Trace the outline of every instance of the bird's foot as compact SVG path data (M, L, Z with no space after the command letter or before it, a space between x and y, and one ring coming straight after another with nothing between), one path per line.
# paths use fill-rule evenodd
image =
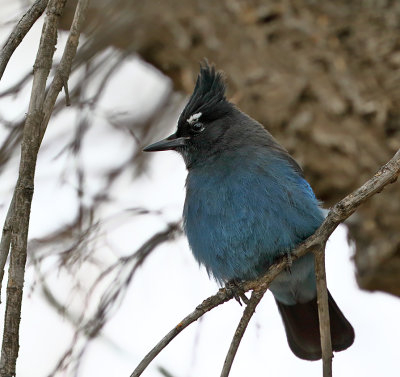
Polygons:
M242 281L237 279L232 279L225 284L225 288L228 292L232 292L233 296L240 305L242 306L242 301L247 305L249 301L245 294Z
M286 252L285 254L285 258L287 262L287 264L285 268L286 271L291 274L292 270L291 269L293 262L293 261L292 257L291 252Z

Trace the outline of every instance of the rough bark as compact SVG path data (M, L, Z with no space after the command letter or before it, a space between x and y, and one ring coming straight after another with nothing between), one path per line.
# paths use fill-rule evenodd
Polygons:
M51 0L48 5L40 42L34 66L34 75L28 112L22 133L21 154L18 178L10 208L6 221L1 244L2 261L6 259L9 243L10 251L10 260L7 289L7 297L0 365L0 377L7 377L16 376L16 362L19 350L19 330L27 253L27 244L30 215L34 185L35 170L38 151L58 94L62 87L67 85L67 81L71 70L72 61L75 56L81 30L87 6L89 0L80 0L77 6L74 18L64 52L47 93L46 92L46 83L51 69L58 31L58 22L67 0ZM8 233L11 228L11 238Z
M10 207L10 218L11 235L9 239L10 245L10 260L7 289L7 296L2 347L1 351L0 370L1 377L15 376L16 364L19 351L19 331L26 261L27 257L27 243L30 214L34 185L35 168L40 142L39 134L43 116L43 104L45 95L46 81L50 71L57 38L57 29L59 17L65 1L51 1L47 11L47 15L43 26L41 39L34 67L34 75L29 108L23 131L21 146L21 155L18 178L15 189L13 201Z
M92 4L87 32L93 36L86 44L83 59L110 45L136 53L170 77L178 90L191 91L200 59L206 57L227 73L229 86L229 97L245 111L265 125L302 165L309 180L326 208L357 187L400 147L400 44L398 34L400 23L400 2L387 0L355 1L322 1L300 0L266 2L261 0L244 1L178 0L152 1L100 0ZM347 223L356 245L355 259L358 282L365 289L380 290L400 295L400 195L398 187L394 185L360 209ZM67 27L69 20L68 11L63 23ZM74 8L74 2L68 2L68 7Z

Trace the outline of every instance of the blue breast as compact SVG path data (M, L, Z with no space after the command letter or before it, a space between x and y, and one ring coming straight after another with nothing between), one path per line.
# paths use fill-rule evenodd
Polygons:
M185 231L191 248L196 259L205 266L209 274L221 282L237 279L249 280L259 276L281 255L288 252L314 232L324 220L316 198L308 183L303 179L288 161L280 155L266 152L260 148L249 151L227 151L203 165L190 168L186 184L186 197L183 214Z

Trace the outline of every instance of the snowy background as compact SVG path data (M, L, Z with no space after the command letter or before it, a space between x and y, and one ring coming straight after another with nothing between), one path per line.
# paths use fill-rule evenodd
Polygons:
M145 156L150 162L149 169L133 181L131 171L122 174L111 187L105 188L101 173L125 160L137 146L130 137L117 132L108 125L102 114L110 113L144 115L170 87L169 81L134 57L120 68L108 85L94 116L95 124L86 134L79 159L86 172L84 202L90 204L96 194L106 189L113 200L101 207L102 229L94 241L96 257L106 264L132 252L157 231L164 229L168 223L180 219L184 197L185 167L179 156L170 151ZM173 327L205 298L215 293L218 287L194 261L185 239L181 237L178 241L164 244L156 249L137 272L120 308L116 311L99 338L91 342L82 362L78 376L128 376L147 352ZM400 311L399 300L386 294L361 292L356 285L351 257L353 252L347 241L346 228L341 225L329 240L327 252L327 272L330 291L356 331L355 344L346 351L334 355L333 368L335 376L398 376L399 339L400 333L398 322ZM36 239L69 222L76 216L77 200L76 159L63 152L65 146L73 137L80 114L73 106L51 120L39 155L30 229L30 239ZM209 313L178 336L155 360L143 375L150 377L162 376L160 366L176 377L218 376L232 337L243 310L236 302L231 301ZM74 329L69 320L58 313L45 299L34 268L28 261L25 294L22 311L20 355L16 369L19 377L47 376L73 340ZM290 351L272 294L268 293L258 308L243 339L232 369L231 376L321 376L322 363L299 360ZM71 285L78 280L83 287L89 287L95 277L94 266L82 264L74 276L56 268L51 256L46 258L41 268L55 294L74 312L79 313L83 307L82 297L74 294ZM40 36L41 19L15 52L0 83L0 94L32 68ZM19 151L1 172L0 199L0 223L4 221L18 169ZM28 85L17 96L0 98L0 118L12 122L27 112L30 90ZM0 21L18 20L19 8L6 0L0 0ZM126 209L144 207L158 212L138 216L132 214ZM14 23L10 22L0 28L1 44L6 39ZM164 137L171 133L175 125L172 121L159 136ZM3 283L1 315L5 306L6 279ZM70 89L83 73L79 71L70 79ZM59 39L58 56L63 51L64 35ZM8 132L0 128L0 143ZM93 300L88 310L93 310L97 302ZM86 90L95 90L95 84Z

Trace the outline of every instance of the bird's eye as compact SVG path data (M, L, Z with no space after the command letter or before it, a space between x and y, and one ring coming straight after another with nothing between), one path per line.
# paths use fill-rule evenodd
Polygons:
M205 129L204 124L200 122L197 122L191 125L191 130L197 133L201 132Z

